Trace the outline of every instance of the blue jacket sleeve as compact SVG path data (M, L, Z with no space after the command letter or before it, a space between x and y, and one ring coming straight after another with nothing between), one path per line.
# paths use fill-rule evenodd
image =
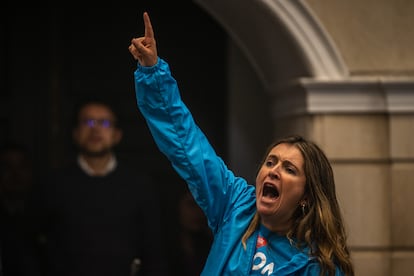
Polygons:
M244 179L236 178L213 149L203 132L199 129L186 105L182 102L176 81L172 76L168 65L163 59L159 58L157 64L152 67L143 67L139 65L134 73L137 104L147 123L153 137L160 151L165 154L178 174L186 181L196 201L206 214L209 224L213 231L217 230L218 224L225 222L226 218L230 217L231 208L237 208L236 204L243 204L243 200L238 200L242 198L246 200L252 197L252 188Z

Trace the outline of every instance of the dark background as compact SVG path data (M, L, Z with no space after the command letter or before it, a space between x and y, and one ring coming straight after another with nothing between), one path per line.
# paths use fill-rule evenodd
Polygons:
M159 55L169 63L173 73L179 84L182 96L199 124L222 157L226 160L226 108L227 104L226 79L226 62L227 38L222 28L203 10L191 1L159 1L118 1L111 4L66 1L53 4L44 2L37 7L32 3L6 1L0 12L0 90L0 104L1 143L10 140L27 145L31 150L37 175L41 176L47 169L65 164L74 157L71 135L71 121L74 106L81 98L97 95L111 101L119 113L125 137L117 149L118 157L150 172L156 181L161 200L166 233L173 222L171 212L175 210L178 196L183 190L184 186L164 156L158 151L142 118L136 107L133 77L136 64L128 50L131 38L143 35L144 30L142 12L149 11L157 41Z

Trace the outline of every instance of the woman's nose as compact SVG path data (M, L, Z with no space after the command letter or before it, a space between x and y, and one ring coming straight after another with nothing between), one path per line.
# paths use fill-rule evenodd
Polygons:
M269 176L274 179L280 179L280 166L278 165L273 166L275 167L270 168L269 172Z

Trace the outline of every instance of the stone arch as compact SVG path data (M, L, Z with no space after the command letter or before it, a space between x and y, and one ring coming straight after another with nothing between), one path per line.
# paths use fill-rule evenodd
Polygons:
M256 1L240 0L194 0L220 23L251 65L266 90L272 91L282 83L298 78L305 77L327 80L343 79L348 76L348 71L336 47L305 1L295 0L260 0Z

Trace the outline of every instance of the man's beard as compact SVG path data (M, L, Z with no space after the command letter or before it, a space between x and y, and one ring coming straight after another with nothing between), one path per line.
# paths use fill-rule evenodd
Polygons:
M98 151L91 151L86 148L80 147L79 148L79 152L83 155L89 157L102 157L110 153L111 153L111 148L106 147Z

